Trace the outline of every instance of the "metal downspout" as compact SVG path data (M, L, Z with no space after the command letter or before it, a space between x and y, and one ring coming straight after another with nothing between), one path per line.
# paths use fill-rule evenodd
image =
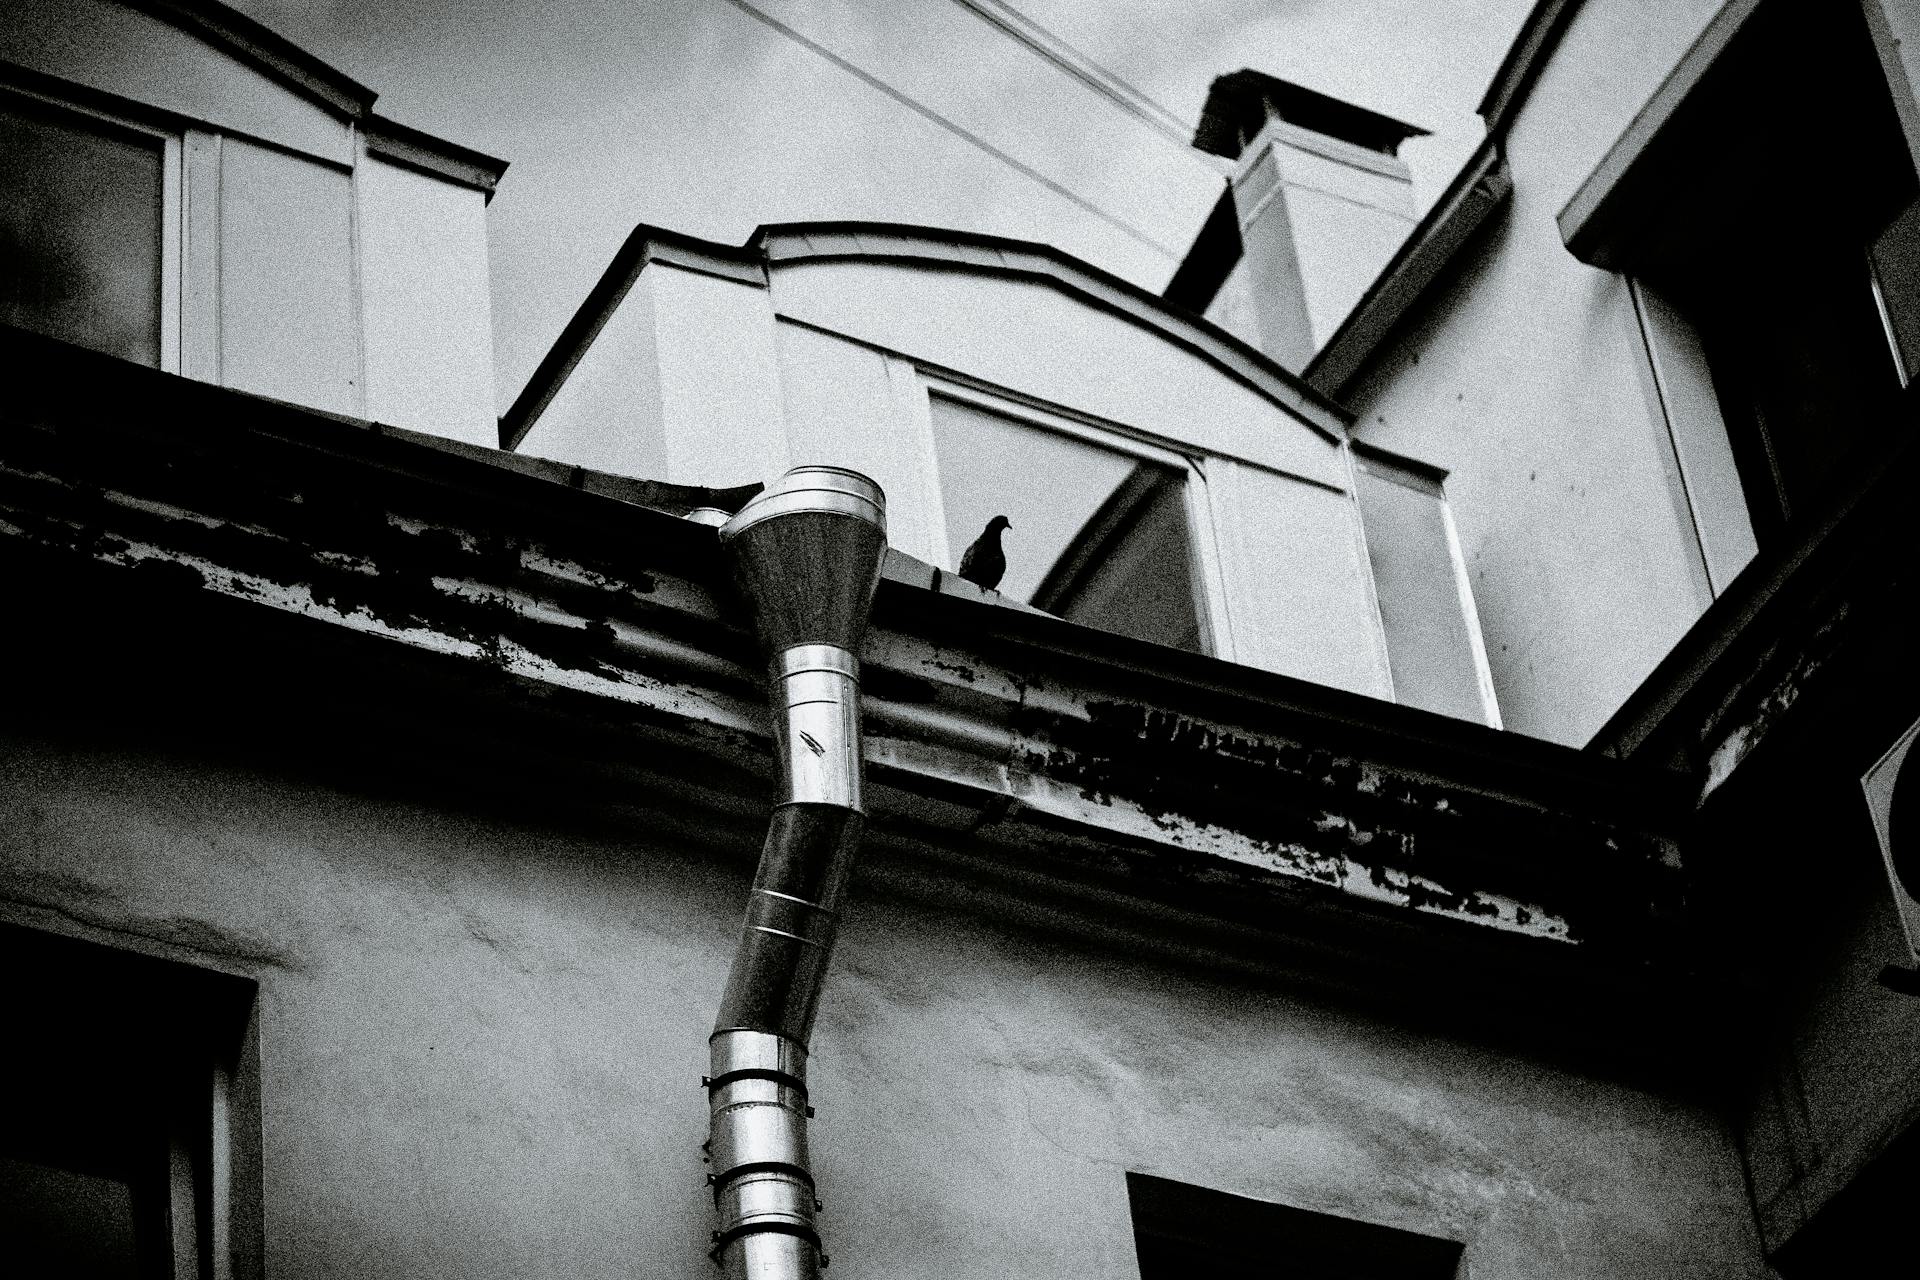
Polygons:
M720 1221L712 1253L731 1280L810 1280L826 1263L814 1214L820 1209L808 1156L807 1044L833 942L842 888L865 822L860 795L862 760L857 654L886 550L884 495L868 477L834 467L795 468L724 523L719 534L768 662L779 790L710 1047L710 1177Z

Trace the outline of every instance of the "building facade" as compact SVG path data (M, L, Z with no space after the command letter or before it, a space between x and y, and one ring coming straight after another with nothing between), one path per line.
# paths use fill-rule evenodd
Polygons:
M1861 166L1845 191L1757 212L1749 234L1704 236L1716 184L1676 182L1791 50L1815 49L1833 115L1773 123L1879 153L1920 135L1901 5L1541 3L1488 94L1489 144L1417 224L1382 185L1352 236L1380 274L1361 288L1314 193L1334 163L1388 183L1398 125L1240 73L1201 132L1246 161L1226 197L1241 245L1211 225L1176 296L1157 298L1042 246L867 223L765 228L741 247L639 229L504 418L489 410L483 204L502 165L379 118L370 93L219 4L68 2L0 22L0 99L22 194L8 196L8 364L24 370L0 428L0 558L18 613L5 641L18 688L0 730L0 941L11 964L15 1121L0 1140L3 1202L47 1275L695 1275L772 1250L803 1275L832 1253L835 1274L1173 1276L1232 1266L1417 1277L1822 1276L1897 1229L1919 1087L1920 1014L1901 930L1898 746L1920 707L1905 666L1912 539L1900 518L1912 166ZM1783 323L1757 337L1716 253L1814 233L1805 207L1865 264L1871 343L1818 269L1843 248L1783 256ZM860 841L845 896L770 879L829 800L845 809L816 880ZM742 913L807 957L746 990L790 996L779 1017L738 1014ZM992 591L957 576L960 552L994 514L1009 517L1007 575ZM1863 411L1890 427L1825 454L1791 431ZM783 657L823 611L855 663ZM1249 266L1284 224L1301 283ZM839 558L849 531L885 528L866 578ZM1870 405L1851 387L1873 352L1897 385ZM768 559L742 541L756 521L798 531ZM722 1051L739 1031L780 1043L744 1069ZM777 1150L727 1117L751 1106L777 1121ZM768 697L822 671L840 696Z

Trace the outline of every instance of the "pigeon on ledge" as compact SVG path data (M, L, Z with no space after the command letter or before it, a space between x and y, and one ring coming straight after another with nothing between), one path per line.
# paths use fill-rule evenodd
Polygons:
M1005 515L996 515L988 523L984 531L964 552L958 570L960 576L986 589L995 589L1003 577L1006 567L1006 559L1000 540L1002 530L1012 527Z

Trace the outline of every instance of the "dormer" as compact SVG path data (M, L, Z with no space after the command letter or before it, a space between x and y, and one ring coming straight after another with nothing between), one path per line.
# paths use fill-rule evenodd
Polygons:
M233 9L208 1L27 0L11 5L0 27L0 312L0 321L207 382L476 443L490 441L495 422L485 205L505 163L389 121L373 111L374 93Z
M1343 412L1243 341L1045 245L881 223L765 227L743 246L716 245L644 227L634 234L504 420L502 444L536 455L633 476L720 487L773 479L795 464L851 466L882 484L894 549L922 564L929 585L1382 698L1394 692ZM997 514L1007 517L1005 577L992 593L955 578L963 552Z

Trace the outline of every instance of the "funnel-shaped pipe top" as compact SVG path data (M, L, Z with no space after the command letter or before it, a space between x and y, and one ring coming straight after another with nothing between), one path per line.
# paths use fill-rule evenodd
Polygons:
M754 605L755 625L763 649L772 655L801 644L827 644L857 653L886 549L885 498L878 484L862 474L834 466L796 467L743 506L718 532L730 554L739 592Z

